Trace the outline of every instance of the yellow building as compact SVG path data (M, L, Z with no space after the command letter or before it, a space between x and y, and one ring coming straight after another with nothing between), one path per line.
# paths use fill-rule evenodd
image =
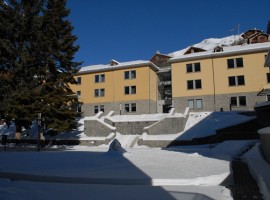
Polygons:
M113 60L107 65L96 65L87 67L83 67L75 77L77 81L77 85L71 85L71 89L75 92L83 104L81 108L79 108L86 116L95 114L102 110L106 114L111 111L113 111L117 114L132 114L155 113L157 112L157 78L156 71L158 71L158 67L149 61L136 61L121 63Z
M264 43L249 44L227 47L219 47L212 51L202 51L186 54L176 57L171 58L169 61L171 63L172 85L172 91L173 105L177 112L183 112L186 107L188 106L194 110L203 111L228 110L253 110L255 104L266 100L268 96L258 96L257 94L264 85L270 84L270 77L269 68L264 66L265 60L270 45L269 41Z

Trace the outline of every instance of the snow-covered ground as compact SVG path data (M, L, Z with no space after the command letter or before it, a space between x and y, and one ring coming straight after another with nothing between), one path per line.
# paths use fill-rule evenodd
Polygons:
M258 141L226 141L210 149L208 145L174 147L166 149L150 148L126 148L126 152L118 151L109 151L109 145L103 145L98 147L80 146L66 146L59 151L23 152L9 151L0 153L0 199L113 199L168 199L207 200L216 199L227 200L232 199L232 195L225 185L232 183L230 162L233 158L241 153L250 146L257 144L243 156L258 181L261 190L266 200L269 194L270 179L269 175L270 165L264 161L261 154ZM221 128L251 119L250 117L232 112L225 112L205 113L191 113L184 132L180 134L188 133L190 138L212 134L217 128ZM116 138L121 142L123 147L128 147L132 139L138 136L124 136L117 132ZM80 127L77 131L69 134L76 134L81 138L87 138L83 133L83 118ZM1 126L0 132L12 134L12 126L8 130Z

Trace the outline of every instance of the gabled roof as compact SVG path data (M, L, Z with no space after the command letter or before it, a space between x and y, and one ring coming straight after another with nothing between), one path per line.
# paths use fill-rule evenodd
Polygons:
M255 29L251 29L247 31L241 35L244 39L246 39L252 35L258 33L263 33L263 31Z
M106 65L101 64L99 65L94 65L83 67L82 67L78 73L79 74L83 74L99 72L110 71L120 69L124 69L135 68L139 67L148 66L154 70L154 71L158 71L159 69L156 65L149 61L139 60L136 61L132 61L119 63L119 61L117 65L111 65L110 63Z

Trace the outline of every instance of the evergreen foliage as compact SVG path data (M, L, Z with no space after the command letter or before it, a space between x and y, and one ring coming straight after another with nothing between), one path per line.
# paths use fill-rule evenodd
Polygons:
M267 29L267 34L270 34L270 20L268 20Z
M76 112L69 107L77 101L68 85L75 83L73 76L78 70L79 62L73 62L75 54L80 47L73 45L77 38L72 33L72 24L65 18L69 15L69 11L66 7L66 0L12 0L6 1L0 0L0 85L0 104L1 102L0 115L2 112L2 117L15 119L16 124L19 130L21 126L29 126L32 120L36 119L38 113L42 113L42 117L45 117L48 128L53 128L56 132L68 130L76 127Z

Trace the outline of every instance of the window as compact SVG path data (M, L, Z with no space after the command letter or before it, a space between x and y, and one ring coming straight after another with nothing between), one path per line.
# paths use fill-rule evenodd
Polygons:
M124 91L126 95L131 94L136 94L136 86L125 86L124 90L126 91Z
M97 105L95 106L94 107L94 112L95 114L101 111L104 113L104 105Z
M243 67L243 58L236 58L234 59L227 59L227 64L228 68L234 68Z
M95 89L94 92L94 96L97 97L104 97L105 95L105 89L103 88L101 89Z
M77 97L80 98L81 98L81 91L77 91Z
M192 99L188 100L188 107L192 109L202 109L203 108L203 104L202 99Z
M228 77L229 82L229 86L238 86L245 85L245 80L243 75L239 76L232 76Z
M187 89L190 89L188 90L193 89L201 89L202 87L202 85L201 80L188 80L187 83Z
M98 74L100 75L95 75L95 83L98 83L105 82L105 74Z
M194 108L194 100L188 100L188 107L192 109Z
M135 79L136 77L136 70L131 70L133 71L125 71L124 74L124 78L127 79Z
M188 64L186 65L186 69L187 73L196 72L200 72L201 71L200 64L201 63L191 63L193 64Z
M266 74L267 78L267 83L270 83L270 73L268 73Z
M128 112L136 112L136 103L131 103L129 104L125 104L125 111Z
M80 113L81 113L82 108L80 104L77 108L77 112Z
M76 78L77 85L81 85L81 77L77 77L77 80Z
M247 105L246 100L246 96L239 96L235 97L231 97L230 102L230 104L233 108L234 107L246 106Z

